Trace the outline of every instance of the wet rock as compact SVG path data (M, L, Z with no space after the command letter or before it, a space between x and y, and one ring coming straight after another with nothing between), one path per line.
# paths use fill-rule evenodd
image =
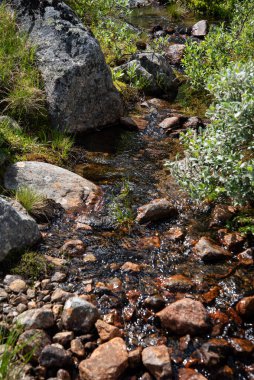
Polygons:
M123 80L128 83L130 79L127 74L127 73L131 67L131 69L135 68L136 75L142 78L144 82L144 86L143 91L148 95L160 96L164 94L168 96L173 99L177 96L178 81L167 59L163 55L155 53L138 53L133 60L119 67L115 68L116 71L121 70L124 74Z
M206 20L202 20L198 22L192 27L192 35L196 37L205 37L208 32L208 22Z
M70 348L71 352L79 357L83 357L85 354L85 349L82 343L81 339L77 338L71 341L71 345Z
M48 106L48 110L54 127L71 132L80 132L114 123L118 120L122 112L122 105L120 97L113 84L110 71L105 62L103 54L97 41L83 24L75 15L71 9L62 1L53 2L38 2L37 6L33 6L33 2L24 2L20 0L14 0L11 4L13 9L17 10L18 21L23 31L28 32L29 38L33 45L37 46L36 52L37 64L42 75Z
M232 256L231 253L224 249L218 245L212 240L211 239L206 237L202 237L195 246L194 249L196 256L203 260L205 262L215 261L229 258Z
M74 339L74 333L71 331L63 331L65 332L60 332L54 335L53 338L53 343L58 343L65 347L69 346L70 342Z
M215 206L211 215L210 227L216 227L223 226L225 223L233 218L236 212L236 210L233 206L223 205L220 204Z
M174 116L164 119L159 125L159 127L166 131L174 129L179 128L181 119L179 118L181 117Z
M17 344L21 346L22 348L22 354L31 356L32 354L31 359L35 361L38 361L42 351L45 347L51 343L49 336L42 330L38 329L30 329L21 334L18 340Z
M231 380L235 379L234 374L234 370L230 367L228 365L224 365L223 367L217 369L214 375L216 379L221 380Z
M24 327L26 330L31 329L46 329L52 327L54 324L54 317L52 311L44 309L32 309L24 312L17 317L17 323Z
M24 292L26 290L27 286L26 282L24 280L20 279L17 279L13 281L9 284L9 288L12 292L17 293Z
M207 367L212 367L216 366L223 360L224 360L227 355L229 355L230 351L230 346L228 342L224 339L210 339L208 342L203 344L199 349L194 352L191 356L192 359L196 359L196 363L200 364L198 365L203 365Z
M97 330L100 338L102 342L105 342L117 337L121 337L121 333L119 329L118 328L107 323L101 320L97 320L97 321L95 324Z
M116 380L120 378L120 377L128 366L128 355L125 343L122 338L114 338L108 342L104 343L94 350L90 358L83 361L79 364L79 369L81 380Z
M211 303L219 296L221 288L218 286L214 286L207 292L203 294L202 295L202 300L204 303L209 304Z
M140 272L140 268L141 269L139 264L134 263L130 262L126 262L123 266L122 264L121 270L125 272Z
M71 354L67 351L62 348L57 347L53 345L47 345L42 351L39 360L40 365L41 365L47 368L64 368L72 366L73 362L73 360Z
M26 211L18 202L10 200L5 199L0 196L0 262L9 254L14 251L20 251L27 247L31 247L38 242L41 236L37 225L35 221L30 217Z
M94 326L95 322L99 319L99 313L96 307L82 298L78 297L73 297L66 301L63 311L62 316L62 322L64 326L67 330L77 331L86 333L91 331Z
M174 242L180 241L184 239L185 234L182 228L178 227L171 227L166 233L164 236L168 239Z
M165 54L171 64L175 65L179 65L180 64L184 54L185 46L184 44L173 44L167 48Z
M190 334L191 335L195 335L200 334L208 330L208 314L201 302L186 298L175 302L168 306L157 314L161 321L162 326L168 329L177 334L182 335Z
M144 365L149 371L156 379L157 380L162 380L171 379L172 377L171 359L170 358L168 349L165 345L162 345L158 346L154 346L145 348L142 352L142 361Z
M83 261L86 262L91 262L89 263L93 262L96 262L97 260L96 256L95 255L91 253L88 253L83 256Z
M250 248L246 250L237 255L237 258L242 265L249 266L254 264L254 250L251 248Z
M64 243L65 244L61 247L60 251L66 254L74 257L78 255L80 255L84 253L86 248L84 244L81 240L69 240Z
M175 218L178 214L178 212L176 208L166 199L155 199L149 203L138 208L138 212L137 214L136 221L141 224L144 223L161 220L162 219Z
M237 312L244 318L248 319L253 317L254 315L254 296L248 296L250 297L245 297L243 298L237 303L236 308Z
M195 370L188 368L180 368L178 373L179 377L179 380L207 380L207 378L203 376L203 375L199 373Z
M153 296L147 297L144 302L144 303L147 307L152 309L156 311L158 311L162 309L165 305L165 300L159 295L155 295Z
M194 283L188 278L182 275L177 274L177 275L172 276L167 278L162 279L162 286L167 289L173 291L187 291L191 290L194 286Z
M128 356L128 360L129 366L132 370L133 369L140 367L141 363L141 359L142 349L143 348L139 347L131 351L129 351Z
M8 300L8 294L4 289L0 289L0 302L2 302Z
M120 120L120 124L126 128L127 130L136 131L138 130L138 127L136 122L130 117L122 117Z
M9 166L5 172L4 181L5 187L9 190L15 190L19 187L29 187L35 190L35 191L49 199L52 199L66 209L74 208L84 204L89 195L93 196L99 191L96 185L78 175L67 170L44 162L26 161L22 161Z
M244 244L246 241L246 236L238 232L234 232L230 233L226 230L223 229L218 231L218 234L221 244L227 248L230 251L234 253L239 253L242 249L243 251Z
M254 351L254 344L250 341L246 339L236 338L231 338L230 341L230 343L233 349L235 355L239 355L240 356L245 357L252 354Z

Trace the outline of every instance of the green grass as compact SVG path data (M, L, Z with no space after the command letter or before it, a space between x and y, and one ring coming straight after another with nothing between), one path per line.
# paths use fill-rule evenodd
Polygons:
M33 189L29 187L21 187L16 190L15 195L16 200L20 203L21 203L28 213L31 213L36 209L43 207L45 197L37 192Z
M167 11L169 15L172 19L173 20L179 20L184 17L184 16L186 13L187 12L185 7L182 5L178 3L172 3L167 6Z
M28 354L23 354L23 350L26 344L17 344L19 336L21 335L22 331L21 327L15 325L9 332L4 331L4 329L0 329L0 346L4 347L0 357L0 380L19 380L22 373L25 365L29 362L32 356L33 352L29 352Z

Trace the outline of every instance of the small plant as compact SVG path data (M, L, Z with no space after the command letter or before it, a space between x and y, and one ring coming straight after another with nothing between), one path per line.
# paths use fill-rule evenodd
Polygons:
M45 197L33 189L29 187L21 187L16 190L15 196L17 201L22 204L22 205L26 210L29 213L31 213L36 209L43 207L45 199Z
M112 214L116 221L119 226L127 226L129 229L132 224L133 224L134 218L134 213L132 207L132 193L129 182L126 180L124 180L121 187L120 192L113 200L111 203L110 207Z
M129 65L126 71L126 75L128 79L128 81L130 85L138 90L144 90L150 86L151 82L152 81L143 74L142 73L138 63L137 62L133 62L133 63Z
M20 261L18 265L17 265L11 270L13 274L18 274L27 279L31 279L35 281L47 276L48 275L51 268L42 254L35 252L25 252L22 256Z
M62 159L67 159L70 151L73 146L74 142L74 139L63 132L57 130L53 130L51 134L51 146L53 150L54 151L58 151L60 154Z
M33 351L27 354L23 354L23 350L27 344L18 344L18 339L22 332L22 328L20 326L16 326L8 332L4 331L4 329L0 329L0 344L3 349L0 356L0 380L19 380L22 373L25 365L29 362L33 354Z

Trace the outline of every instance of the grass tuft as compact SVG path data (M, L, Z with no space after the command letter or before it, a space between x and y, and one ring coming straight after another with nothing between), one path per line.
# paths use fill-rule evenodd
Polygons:
M39 208L43 207L44 201L45 201L45 197L40 194L33 189L29 187L21 187L16 190L15 198L16 197L17 202L21 203L28 213L32 213L35 210Z

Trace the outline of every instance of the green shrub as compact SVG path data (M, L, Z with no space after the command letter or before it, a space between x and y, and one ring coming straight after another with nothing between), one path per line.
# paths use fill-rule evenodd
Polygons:
M182 3L191 10L197 13L213 16L225 18L225 17L230 16L235 0L227 0L223 1L219 0L186 0L182 0Z
M234 17L229 27L225 24L213 26L204 40L199 43L189 40L186 48L184 57L182 61L186 74L190 81L192 87L198 90L205 88L209 77L228 65L233 61L239 62L240 61L245 62L253 58L254 54L254 3L247 0L235 4Z
M252 61L245 63L232 64L218 73L209 78L208 89L215 99L215 103L210 107L207 114L212 120L210 125L199 133L189 131L180 137L185 149L185 160L169 164L173 174L179 183L188 190L193 198L200 199L209 199L228 198L236 204L243 204L253 200L254 196L254 145L253 140L254 126L253 122L254 116L254 64Z

